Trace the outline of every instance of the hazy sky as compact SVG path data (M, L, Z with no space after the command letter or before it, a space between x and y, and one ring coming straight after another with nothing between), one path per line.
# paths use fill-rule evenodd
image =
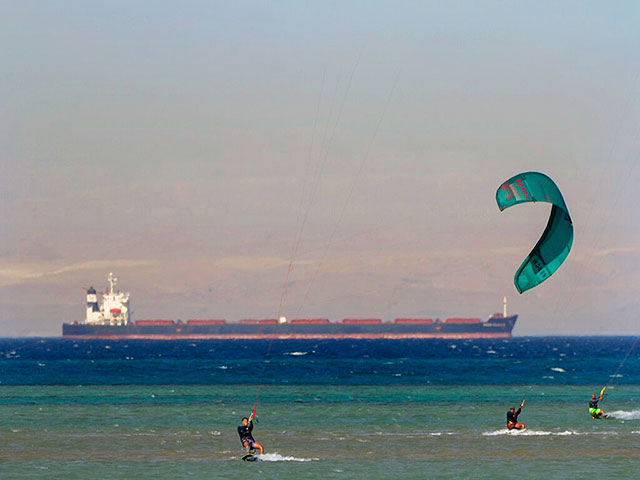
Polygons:
M501 309L502 295L510 297L510 310L521 315L514 334L640 334L640 217L636 200L640 177L640 6L639 2L301 2L130 2L0 1L0 335L59 335L62 322L84 319L84 288L104 288L109 270L119 276L121 289L131 292L134 318L217 318L272 317L278 314L287 268L301 230L281 314L321 317L486 316ZM502 180L527 169L551 175L563 193L575 225L574 248L559 272L537 288L518 296L512 275L542 233L549 213L548 205L524 205L499 213L494 195Z

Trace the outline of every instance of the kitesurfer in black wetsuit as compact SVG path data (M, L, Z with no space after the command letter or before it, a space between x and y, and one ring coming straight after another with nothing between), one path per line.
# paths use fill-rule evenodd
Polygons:
M604 416L606 418L607 416L603 410L598 407L598 402L602 399L603 395L602 393L597 398L595 393L593 393L589 402L589 413L591 414L592 418L596 419Z
M246 449L247 453L251 452L255 449L259 450L260 454L264 454L264 447L253 438L252 434L253 426L253 422L246 417L242 417L242 425L237 428L243 447Z
M521 412L524 402L520 405L517 410L512 406L507 413L507 429L510 430L516 429L517 430L522 430L526 428L524 423L518 422L517 417Z

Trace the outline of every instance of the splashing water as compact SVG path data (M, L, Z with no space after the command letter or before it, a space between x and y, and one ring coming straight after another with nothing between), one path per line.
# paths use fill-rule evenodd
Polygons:
M505 428L493 431L483 432L483 436L511 435L524 436L550 436L548 435L559 436L578 435L581 433L567 430L562 432L540 431L526 429L524 430L509 430Z
M640 420L640 410L635 410L629 411L617 410L619 411L608 412L608 416L609 415L614 418L624 420Z
M300 458L292 456L284 456L277 453L264 453L266 454L259 455L258 458L261 461L267 461L271 462L286 461L303 462L316 461L320 459L316 458Z

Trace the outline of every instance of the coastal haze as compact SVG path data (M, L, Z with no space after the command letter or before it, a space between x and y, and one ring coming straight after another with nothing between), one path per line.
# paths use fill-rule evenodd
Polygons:
M178 8L168 3L2 3L0 7L0 61L4 68L0 86L0 336L59 335L61 323L84 319L85 288L105 289L108 272L118 275L121 289L131 292L134 319L286 317L413 317L486 316L502 309L502 295L508 295L510 312L521 314L513 334L637 334L640 305L640 221L635 195L640 176L640 38L637 31L640 7L633 2L610 5L581 2L554 4L459 3L454 6L412 3L184 3ZM574 246L564 265L549 280L520 296L513 285L513 274L542 233L549 214L549 205L522 205L499 213L494 195L501 182L520 171L539 170L554 179L563 194L575 226ZM287 288L283 287L293 257Z

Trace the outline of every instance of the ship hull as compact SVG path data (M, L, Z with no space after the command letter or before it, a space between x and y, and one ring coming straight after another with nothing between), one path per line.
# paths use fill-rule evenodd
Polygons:
M211 325L191 325L180 323L157 325L137 325L133 324L120 326L109 325L63 324L62 333L65 338L92 339L149 339L164 340L187 339L247 340L260 339L418 339L441 338L457 339L470 338L505 338L510 337L518 315L505 317L492 317L486 322L463 324L440 322L424 324L397 324L393 323L359 324L328 323L324 324L292 324L266 325L230 323Z

